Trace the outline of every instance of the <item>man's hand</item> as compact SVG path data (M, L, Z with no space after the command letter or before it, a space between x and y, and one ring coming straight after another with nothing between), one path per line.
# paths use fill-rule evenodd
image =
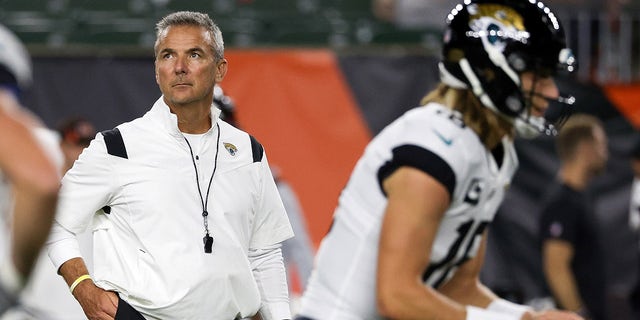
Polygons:
M573 312L564 311L556 310L548 310L546 311L528 313L523 316L523 320L585 320L581 316Z
M73 294L80 304L85 314L89 320L113 320L115 317L118 305L118 298L117 294L111 291L107 291L98 287L91 281L83 281L74 289Z

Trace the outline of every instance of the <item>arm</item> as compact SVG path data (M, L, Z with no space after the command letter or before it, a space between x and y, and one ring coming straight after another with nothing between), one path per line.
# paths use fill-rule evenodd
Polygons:
M400 319L464 319L468 320L483 319L499 320L504 319L534 319L577 320L582 319L574 314L552 311L534 314L528 313L511 312L521 307L512 308L507 312L492 303L501 300L477 280L483 261L486 242L484 238L481 248L475 258L468 261L458 270L460 274L455 276L438 292L422 283L422 274L429 264L430 251L443 215L449 204L449 195L444 186L422 171L402 166L386 179L383 184L388 200L382 227L379 248L377 279L377 299L379 311L385 318Z
M118 296L113 292L102 289L96 286L91 279L87 279L78 283L72 292L73 295L80 304L87 317L92 320L97 319L105 319L110 320L115 318L118 304ZM61 265L59 272L70 287L80 276L89 274L83 259L78 257L69 260Z
M452 278L441 287L438 291L457 302L467 305L474 305L491 311L514 316L520 319L533 319L533 310L526 306L513 303L502 299L496 295L488 288L480 282L480 274L485 257L488 231L484 230L480 246L477 255L460 266Z
M427 318L452 319L465 319L466 312L464 307L422 283L422 274L428 265L432 244L444 213L449 205L450 197L446 188L432 177L414 168L401 167L388 177L383 184L388 200L380 236L377 278L377 299L379 311L384 317L397 319L402 318L422 319Z
M488 231L484 231L481 246L476 256L466 262L458 269L453 277L438 290L438 291L457 302L467 305L473 305L481 307L494 312L516 316L523 320L530 319L556 319L577 320L581 319L577 314L553 310L549 310L541 312L536 312L530 307L513 303L502 299L496 295L488 288L480 282L480 273L484 260L486 249Z
M258 319L273 320L291 319L290 309L288 295L288 288L286 280L285 270L281 250L279 244L262 249L250 249L248 255L256 282L261 296L262 301Z
M2 139L0 139L0 167L11 182L15 195L15 201L13 219L12 260L18 274L26 280L48 235L54 216L60 177L58 171L40 146L31 132L32 119L22 111L16 100L10 93L0 90L0 127Z
M95 217L97 210L110 203L111 195L117 184L113 182L114 170L108 157L103 139L100 134L91 144L75 163L62 180L62 184L56 217L50 236L47 242L48 252L50 258L58 272L70 287L79 277L89 274L86 265L82 259L76 234L83 232ZM103 290L95 285L91 279L86 279L76 284L71 293L80 304L88 319L113 319L117 309L118 298L115 293Z
M83 260L80 256L80 252L77 239L73 233L65 229L59 223L54 223L50 237L47 243L49 251L49 255L54 265L58 268L58 272L64 279L68 286L72 289L71 293L80 304L88 319L113 319L116 313L118 298L115 293L106 291L96 286L90 278L77 282L80 277L89 274L88 270Z
M473 305L485 308L492 302L500 298L493 293L493 292L481 283L479 277L482 266L484 262L484 256L486 251L487 235L487 231L483 232L481 246L476 256L466 262L460 266L453 277L441 287L438 291L450 298L460 303L467 305Z
M578 292L576 282L572 271L570 265L573 255L573 248L570 243L562 240L548 240L543 243L543 266L545 275L552 291L559 304L565 309L575 311L579 310L582 305L582 302Z

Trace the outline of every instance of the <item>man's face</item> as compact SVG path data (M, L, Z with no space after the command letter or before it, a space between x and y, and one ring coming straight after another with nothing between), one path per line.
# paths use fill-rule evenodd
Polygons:
M530 95L531 103L531 116L543 117L546 110L547 110L549 103L545 98L557 99L559 95L559 91L552 76L546 76L536 75L532 72L526 72L521 75L522 91L526 96Z
M607 144L607 138L606 134L602 128L598 127L594 127L593 136L593 142L590 147L590 154L592 155L587 157L591 160L591 170L596 174L602 173L605 170L609 155Z
M157 47L155 64L156 80L167 104L171 107L198 104L211 105L213 98L213 90L215 83L222 80L226 72L226 60L216 60L214 51L211 46L213 40L204 28L195 26L172 26L167 31Z

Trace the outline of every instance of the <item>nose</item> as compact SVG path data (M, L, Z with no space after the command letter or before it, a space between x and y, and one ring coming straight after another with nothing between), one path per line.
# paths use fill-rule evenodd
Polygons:
M179 58L175 60L174 69L175 73L178 74L182 74L186 73L188 69L186 60L183 58Z

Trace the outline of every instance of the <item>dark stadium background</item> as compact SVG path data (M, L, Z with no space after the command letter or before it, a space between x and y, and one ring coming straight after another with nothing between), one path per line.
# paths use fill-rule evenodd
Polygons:
M338 195L368 140L392 120L410 108L417 106L420 98L438 82L437 70L439 29L431 27L401 28L373 17L369 0L331 1L303 0L199 0L195 1L125 0L101 1L77 0L50 0L12 1L0 0L0 19L26 42L33 57L35 81L25 100L26 104L52 128L68 116L82 115L104 130L142 115L160 95L154 77L152 44L154 22L167 12L187 9L207 12L219 23L226 41L229 72L221 86L235 100L240 124L264 144L271 164L276 166L299 194L312 238L316 246L328 228ZM560 89L578 97L576 111L594 114L604 121L609 138L611 157L606 174L596 180L592 188L606 248L612 319L625 320L628 316L624 300L637 277L638 241L628 226L629 194L632 176L629 164L629 153L640 126L639 42L637 10L622 16L615 25L607 23L588 6L576 11L561 11L561 18L569 29L570 41L580 60L580 71L575 75L558 79ZM536 208L541 195L558 166L551 137L517 141L521 166L491 229L489 247L483 278L494 290L513 300L528 301L542 293L542 277L535 231L537 223ZM585 14L593 32L583 33Z

